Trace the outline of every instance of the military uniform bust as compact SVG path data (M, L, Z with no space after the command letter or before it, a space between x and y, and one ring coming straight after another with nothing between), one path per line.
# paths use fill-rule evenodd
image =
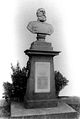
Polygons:
M42 37L44 39L46 35L51 35L53 33L53 29L52 25L49 24L45 22L46 20L46 14L44 9L43 8L39 8L36 13L37 17L37 21L33 21L29 22L28 26L27 27L28 30L34 34L37 34L37 38L40 37L38 38Z

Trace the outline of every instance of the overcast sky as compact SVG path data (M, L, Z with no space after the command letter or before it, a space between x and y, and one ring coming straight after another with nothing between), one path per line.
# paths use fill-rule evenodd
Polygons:
M18 60L18 63L19 61L21 67L25 66L28 57L24 54L24 50L28 49L29 48L31 43L36 40L36 35L30 33L26 28L27 24L31 21L35 21L37 19L36 16L36 10L39 8L43 8L46 10L47 22L53 25L54 31L54 33L50 36L48 36L46 40L47 42L51 42L54 50L57 51L62 51L60 55L55 57L54 60L55 70L59 70L69 81L69 85L61 91L60 95L65 95L80 96L80 67L79 69L80 63L80 0L3 0L1 1L0 2L0 99L2 96L3 90L2 86L3 82L10 81L11 83L11 76L10 78L11 72L11 64L16 65Z

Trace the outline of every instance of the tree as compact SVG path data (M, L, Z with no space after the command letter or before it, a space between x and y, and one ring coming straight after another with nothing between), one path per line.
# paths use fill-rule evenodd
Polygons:
M57 98L58 97L61 90L67 85L68 85L68 81L69 82L59 71L55 71L55 81L56 93Z
M30 64L28 60L27 65L27 66L22 68L21 70L20 66L18 62L16 67L13 67L13 65L11 65L12 73L11 75L12 83L6 82L3 83L4 90L3 97L3 99L4 97L6 101L10 100L11 101L19 101L19 102L23 101L25 92L26 92L27 79L29 75Z

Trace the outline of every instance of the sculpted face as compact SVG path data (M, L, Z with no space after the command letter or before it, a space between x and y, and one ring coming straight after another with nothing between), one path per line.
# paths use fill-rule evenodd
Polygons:
M38 20L38 21L43 22L47 21L46 20L46 18L45 14L46 14L44 9L43 8L39 8L37 11L36 16L37 14Z

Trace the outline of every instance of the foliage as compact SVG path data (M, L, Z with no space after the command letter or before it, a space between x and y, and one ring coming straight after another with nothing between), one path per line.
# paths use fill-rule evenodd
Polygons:
M60 91L67 85L69 81L58 71L55 71L55 81L56 93L57 98L58 96Z
M15 67L14 69L13 65L11 68L13 72L12 76L11 74L12 82L12 93L11 98L18 101L22 101L25 93L26 87L26 82L27 84L26 80L27 82L26 77L26 70L25 66L22 70L20 67L18 62L16 69Z
M26 92L26 89L27 79L29 75L29 67L30 69L29 60L27 63L27 67L24 67L21 69L18 62L16 67L13 67L11 64L12 74L11 75L12 83L6 82L3 83L4 90L3 97L3 99L4 97L6 101L10 101L8 100L13 101L19 101L19 102L23 101L25 92Z
M22 70L20 67L18 62L17 65L15 68L11 65L12 73L11 75L12 83L6 82L5 81L3 85L4 87L4 93L3 95L5 96L3 96L7 102L14 101L22 102L24 100L24 96L26 92L27 80L29 76L30 70L30 63L28 60L27 65L27 66L22 68ZM68 80L64 77L63 76L59 71L57 71L59 72L55 71L55 80L56 94L58 96L60 91L68 84Z

